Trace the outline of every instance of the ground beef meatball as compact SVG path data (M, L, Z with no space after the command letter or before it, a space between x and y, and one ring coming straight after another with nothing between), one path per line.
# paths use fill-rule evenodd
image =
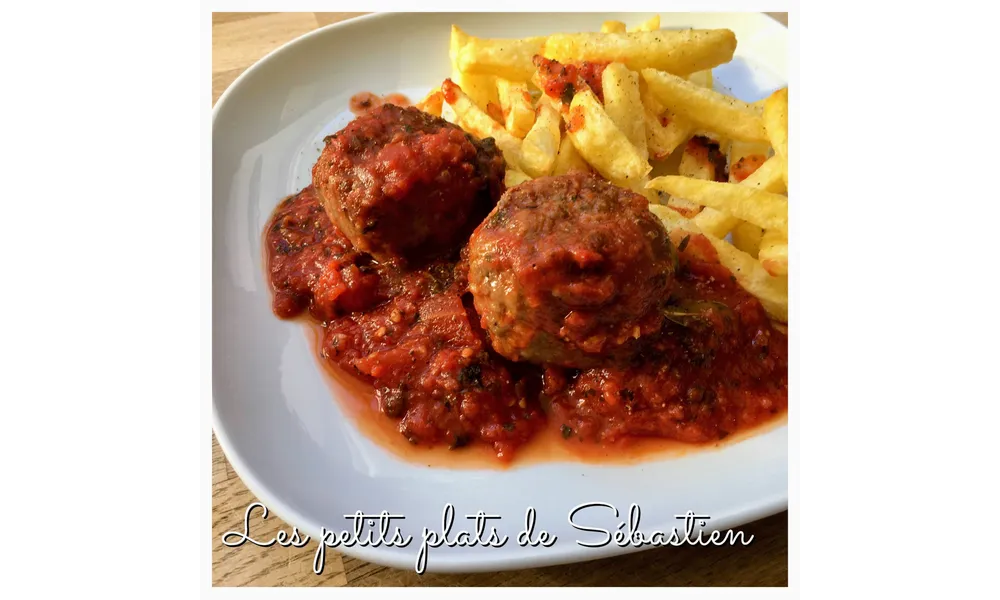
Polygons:
M677 253L659 219L649 212L646 198L588 174L573 174L535 179L508 190L493 211L474 232L469 243L469 284L478 314L496 352L512 360L584 368L631 356L643 336L660 330L663 322L662 306L667 302L677 264Z
M402 264L416 263L457 249L494 205L503 192L504 164L502 156L491 138L479 141L452 124L416 109L385 104L357 118L341 131L327 138L325 148L313 169L313 183L326 212L356 248L384 261L396 260Z

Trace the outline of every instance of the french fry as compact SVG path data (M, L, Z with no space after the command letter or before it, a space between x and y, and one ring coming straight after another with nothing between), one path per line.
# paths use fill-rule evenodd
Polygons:
M521 151L521 162L525 173L533 178L545 176L551 174L559 151L560 141L560 128L561 118L559 113L545 97L539 101L537 117L532 127L523 140Z
M785 196L755 189L741 184L722 183L675 176L662 176L650 181L649 186L704 206L709 206L737 218L754 224L764 229L776 229L787 236L788 222L787 216L788 200Z
M505 187L509 189L526 181L530 181L532 178L521 171L514 169L508 169L505 173Z
M713 89L714 83L712 70L708 69L709 70L698 71L688 76L689 81L704 88Z
M534 57L535 73L532 77L532 83L541 91L541 96L545 96L564 117L569 108L569 104L574 94L591 87L581 74L579 68L575 65L564 65L556 61L539 56Z
M741 184L757 189L777 194L784 193L787 189L781 175L781 165L773 156L769 158L748 177L741 182Z
M655 31L660 29L660 15L656 15L644 22L637 25L632 31Z
M459 61L459 53L471 37L453 24L451 31L449 54L452 65L452 71L451 78L472 100L480 109L485 110L491 101L499 105L499 99L494 76L469 73L460 68Z
M719 181L726 171L726 160L720 143L712 139L700 136L696 136L689 139L685 145L678 169L678 174L684 177L688 177L710 181Z
M505 123L505 119L502 108L497 103L491 102L487 106L485 111L492 119L498 123L503 124Z
M771 318L783 323L788 323L788 282L787 277L775 277L770 275L755 258L741 251L724 240L706 236L717 251L720 263L732 273L742 288L758 299Z
M553 169L553 175L561 175L576 171L581 172L589 173L593 172L591 168L579 153L572 141L568 136L564 136L561 141L558 154Z
M460 126L467 131L480 138L493 137L508 166L517 169L521 169L521 140L513 136L501 125L475 104L469 96L457 85L452 80L448 79L442 83L441 88L445 101L454 111Z
M671 155L692 133L692 129L678 121L669 114L662 116L658 116L647 107L644 107L644 120L648 152L651 159L661 160Z
M740 219L710 207L705 207L702 211L697 214L693 219L698 226L706 232L721 238L724 237L732 231L741 223Z
M739 222L732 230L732 237L733 245L757 259L760 247L763 234L763 230L759 227L750 223L744 222ZM770 273L774 275L777 273Z
M500 105L506 128L514 137L525 138L535 121L535 111L530 94L527 87L524 83L517 83L498 77L497 83Z
M710 181L718 181L725 169L725 161L718 144L713 140L700 136L696 136L689 139L683 149L677 172L680 176ZM685 217L692 218L703 210L701 205L673 195L667 200L667 205L682 213Z
M461 44L456 48L456 67L464 73L500 77L514 81L528 81L534 72L533 57L540 53L546 40L545 36L516 39L485 39L469 36L453 25L453 40L455 29L459 31Z
M769 148L766 143L734 141L730 146L729 157L729 183L741 183L755 172L767 159ZM732 228L732 240L734 245L751 256L758 257L763 229L753 224L745 222L740 222ZM705 211L718 212L714 209L706 208ZM725 217L724 212L719 214Z
M626 27L625 23L618 21L605 21L601 27L601 33L626 33Z
M763 234L760 244L758 256L763 268L769 273L774 276L787 276L788 272L788 242L787 235L775 230L767 230Z
M602 77L602 85L604 96L604 109L614 123L626 136L635 147L644 160L648 160L644 111L640 96L637 74L629 70L621 63L611 63L604 70Z
M479 108L485 110L492 103L498 102L494 77L471 75L454 69L451 75L451 79L460 87L464 90L468 90L467 94Z
M757 298L771 318L783 323L788 323L788 298L787 277L774 277L767 272L758 260L722 239L702 231L693 221L685 218L676 211L666 206L651 204L649 208L664 224L668 230L680 229L704 236L716 250L720 264L729 270L736 279L738 284L749 293Z
M414 106L422 111L439 117L442 116L443 96L439 87L432 90L420 101Z
M691 83L710 90L714 89L714 78L712 70L709 69L690 74L687 78ZM729 140L721 137L715 132L707 130L696 130L693 135L698 136L706 137L718 143L723 151L728 152Z
M780 162L774 156L766 161L752 174L741 182L740 185L777 194L785 191L785 185L782 176L782 168ZM737 218L712 208L706 208L694 218L695 223L704 231L720 238L724 237L738 225L741 220Z
M783 166L783 178L787 186L787 177L788 133L787 129L788 113L788 88L783 88L775 92L764 101L763 114L763 120L767 136L770 142Z
M731 61L737 44L735 34L726 28L713 30L653 31L641 31L622 33L595 33L553 34L546 39L543 52L544 57L567 63L590 62L623 62L629 69L638 70L652 68L683 76L699 71L712 68Z
M623 132L616 127L593 92L588 88L574 95L566 116L567 134L582 157L596 170L607 179L614 182L638 182L652 170L649 162L642 157Z
M689 139L694 130L694 126L685 119L677 117L665 109L649 92L643 81L640 81L640 99L643 105L643 115L645 127L647 149L650 159L662 160L668 157L683 143Z
M764 142L768 140L760 110L746 103L700 86L685 79L660 70L650 69L643 69L642 73L651 94L672 112L691 121L700 126L731 139Z
M629 70L621 63L611 63L606 67L602 76L602 88L604 92L604 105L605 111L618 129L623 132L647 163L649 158L646 140L646 132L645 115L639 91L639 78L637 74ZM648 174L636 179L621 180L616 178L611 180L615 185L631 190L644 196L651 203L659 203L661 199L658 191L647 188Z
M741 222L734 217L710 207L706 207L694 218L699 227L717 237L723 237L732 230L734 245L755 257L762 231L759 227ZM745 142L737 140L730 143L728 161L729 183L741 183L756 172L766 160L769 147L766 143L756 142ZM773 188L765 189L779 194L784 188L776 184ZM780 178L776 170L772 176ZM775 162L769 168L774 169ZM686 175L682 170L679 174ZM757 184L756 180L750 183Z

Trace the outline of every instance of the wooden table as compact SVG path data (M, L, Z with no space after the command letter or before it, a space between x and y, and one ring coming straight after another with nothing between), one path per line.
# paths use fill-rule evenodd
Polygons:
M323 575L313 574L314 541L302 548L272 546L264 549L249 543L231 549L220 542L225 531L241 531L247 505L257 501L234 472L213 436L213 496L212 500L213 586L662 586L787 586L787 512L739 528L755 538L750 546L690 547L652 549L626 556L573 565L486 574L418 576L414 571L386 568L328 551ZM213 103L242 71L278 46L313 29L365 13L214 13L213 18ZM271 539L279 529L291 532L291 527L272 514L262 523L257 512L252 532L258 540ZM769 13L787 26L787 13Z

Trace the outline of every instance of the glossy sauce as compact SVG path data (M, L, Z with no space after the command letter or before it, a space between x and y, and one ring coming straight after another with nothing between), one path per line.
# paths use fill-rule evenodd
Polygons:
M735 182L741 182L751 175L767 160L766 156L759 154L742 156L731 169L731 173Z
M568 105L575 94L585 89L590 88L601 102L603 102L603 90L602 77L605 69L609 63L603 62L583 62L579 64L562 64L556 61L539 57L535 58L542 84L542 91L551 98L562 102Z
M479 327L466 286L466 268L458 255L411 271L355 251L341 232L331 223L310 187L280 203L265 230L266 263L274 295L273 310L282 319L308 314L328 375L357 392L345 405L354 413L361 428L376 441L417 462L477 466L486 457L495 462L546 460L591 460L595 462L628 462L642 456L672 454L739 439L749 431L782 416L787 406L787 337L771 325L758 301L740 288L714 257L714 250L704 238L674 239L680 251L679 294L683 299L710 302L722 307L696 323L667 325L636 364L576 371L511 363L496 355Z
M397 93L389 94L383 97L377 95L369 92L360 92L351 97L349 105L352 112L356 115L361 115L383 104L392 104L404 108L411 105L410 101L405 95Z
M372 387L353 377L331 362L321 359L319 363L324 378L332 388L342 388L346 393L340 399L340 405L360 432L368 439L400 459L410 463L450 469L488 469L503 470L516 466L557 462L608 465L629 465L654 460L678 458L693 452L720 450L753 436L762 434L787 423L787 412L753 427L711 444L689 444L662 438L625 438L612 443L599 444L585 443L581 440L568 441L563 438L560 425L552 420L532 438L530 442L518 451L515 461L499 461L491 448L485 445L474 445L456 451L444 446L430 447L411 444L399 432L397 422L380 414ZM318 358L322 352L324 333L323 326L310 318L301 320Z

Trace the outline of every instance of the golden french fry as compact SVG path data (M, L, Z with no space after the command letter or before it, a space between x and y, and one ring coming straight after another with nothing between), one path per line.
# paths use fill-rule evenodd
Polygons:
M644 120L648 152L651 159L662 160L669 156L683 143L689 138L693 130L682 121L678 121L674 116L668 113L659 117L648 108L644 106Z
M638 182L650 172L651 166L639 153L622 131L616 127L593 92L589 88L575 94L566 115L567 133L578 151L589 164L608 180L618 182Z
M664 224L668 230L680 229L704 236L716 250L720 264L728 269L742 288L758 299L770 317L783 323L788 323L788 292L787 277L774 277L767 272L758 260L724 240L702 231L693 221L685 218L676 211L666 206L651 204L649 208Z
M514 169L508 169L505 173L505 187L509 189L526 181L530 181L532 178L521 171Z
M741 182L740 185L777 194L785 191L785 185L782 176L783 169L778 159L771 157L766 161L752 174ZM707 207L694 218L695 223L705 232L720 238L724 237L739 224L740 219L715 209Z
M493 137L505 160L510 168L521 169L521 140L513 136L482 109L476 105L468 95L456 83L449 79L443 82L441 88L445 101L454 111L460 126L465 130L480 138Z
M499 102L496 90L495 78L491 76L474 75L457 71L453 71L452 75L454 80L463 90L467 90L467 93L476 105L484 111L490 104L494 104Z
M779 157L783 167L783 177L787 186L788 126L788 88L783 88L775 92L764 101L763 120L766 132L771 145L775 151L775 155Z
M758 257L764 269L773 276L787 276L788 272L788 242L787 235L775 230L766 230L763 234L760 245Z
M695 84L685 79L666 72L653 69L643 69L642 74L648 86L650 93L672 112L689 120L702 127L731 139L764 142L768 141L760 111L746 103Z
M663 115L669 113L666 107L660 102L658 98L651 93L648 85L644 78L640 75L639 80L640 94L643 104L649 108L655 115Z
M706 236L717 251L720 263L730 271L742 288L758 299L771 318L786 324L788 320L788 281L786 276L780 277L774 277L765 270L755 258L741 251L724 240Z
M539 103L537 116L534 124L523 140L521 152L521 160L524 172L533 178L545 176L551 173L558 154L560 143L560 126L561 118L559 113L544 97Z
M589 173L593 172L591 168L579 153L572 141L568 136L564 136L561 141L558 154L553 169L553 175L561 175L576 171Z
M604 70L602 77L602 85L604 96L604 109L614 123L626 136L635 147L644 160L648 160L648 153L646 139L646 129L643 106L641 100L638 82L638 75L628 69L621 63L611 63Z
M721 238L732 230L734 245L755 257L762 229L751 224L742 223L736 218L710 207L705 207L694 219L701 229ZM730 143L728 161L730 183L741 183L756 171L766 159L769 147L766 143L756 142L746 142L735 140ZM780 189L765 189L777 193L784 190ZM691 176L680 169L679 175ZM775 176L780 177L775 170Z
M731 61L736 47L735 33L727 29L712 30L644 31L621 33L593 33L555 34L548 37L544 44L543 57L569 63L588 62L623 62L629 69L636 70L648 68L657 69L683 76L720 65Z
M632 31L655 31L660 29L660 15L655 15L646 21L637 25Z
M703 207L694 203L675 196L669 196L665 204L687 218L692 219L703 210Z
M691 74L687 77L689 81L695 84L708 89L713 89L714 83L712 70L708 69L708 70L699 71Z
M645 127L646 141L649 158L659 160L665 159L673 153L675 149L690 138L694 130L694 125L685 119L680 118L666 110L649 92L643 81L640 81L640 98L643 105L643 115Z
M534 71L532 59L536 54L540 54L546 39L545 37L536 37L517 39L485 39L469 36L453 25L453 39L456 28L460 33L460 44L456 49L455 64L461 72L476 75L488 75L516 81L528 81Z
M742 251L756 258L760 248L763 231L760 227L746 222L740 222L732 229L732 237L733 245ZM775 275L775 273L770 274Z
M726 160L720 144L716 141L699 136L689 139L684 148L678 170L680 176L710 181L718 181L725 171L726 165Z
M693 233L709 236L700 230L694 222L688 219L674 210L664 205L651 205L648 209L661 220L668 231L676 229L681 229Z
M677 176L662 176L650 181L649 186L704 206L709 206L737 218L754 224L765 229L775 229L787 235L788 225L787 212L789 200L785 196L759 190L740 184L721 183Z
M463 71L460 67L458 60L460 51L470 38L464 31L453 24L451 32L449 55L452 65L451 79L466 93L479 108L485 110L491 102L499 104L499 99L496 86L495 77L491 75L474 74Z
M777 194L784 193L787 189L781 175L782 172L780 162L775 160L773 156L769 158L748 177L741 182L742 185Z
M733 231L740 223L739 219L728 214L710 207L706 207L693 218L693 219L698 226L706 232L721 238Z
M717 181L725 169L725 160L720 147L716 141L700 136L695 136L688 140L683 149L677 171L680 176L710 181ZM685 217L692 218L703 211L702 206L683 198L671 195L666 204L682 213Z
M503 78L497 78L497 84L501 109L507 130L516 137L525 138L535 121L535 109L527 85L519 82L515 83Z
M626 33L626 27L625 23L618 21L605 21L601 27L601 33Z
M422 111L439 117L442 115L443 95L440 90L440 88L434 88L420 101L414 106Z

